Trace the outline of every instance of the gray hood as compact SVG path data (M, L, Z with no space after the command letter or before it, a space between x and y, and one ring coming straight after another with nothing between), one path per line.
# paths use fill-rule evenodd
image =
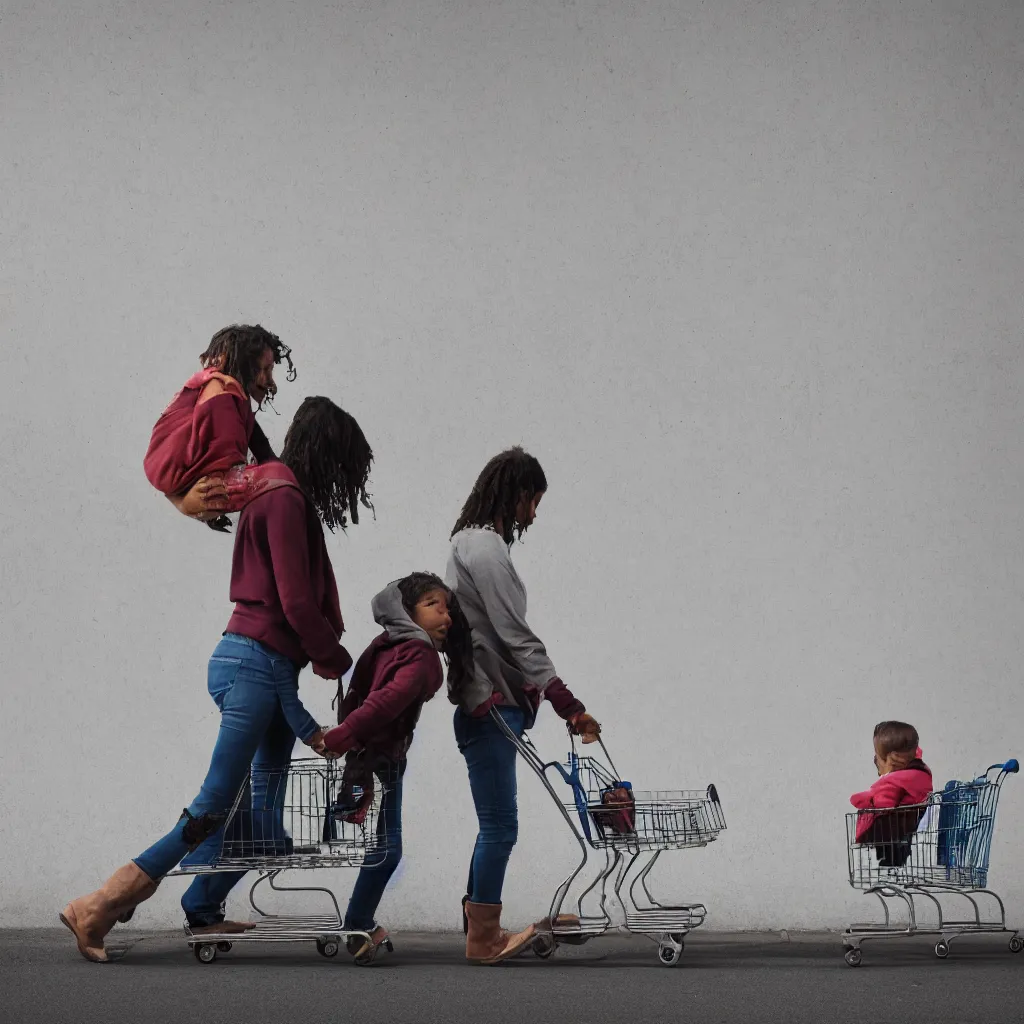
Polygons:
M393 582L373 598L371 605L371 611L375 621L388 633L388 642L397 643L414 639L422 640L433 649L434 643L428 633L414 623L402 602L401 594L397 582Z

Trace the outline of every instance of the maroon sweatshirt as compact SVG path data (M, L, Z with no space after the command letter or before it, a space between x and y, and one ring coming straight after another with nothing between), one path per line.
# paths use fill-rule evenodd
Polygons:
M398 760L407 753L422 707L440 689L444 680L440 658L429 636L414 623L402 604L398 584L392 583L373 599L372 610L375 619L384 629L357 660L347 692L339 707L339 725L326 733L325 742L328 748L337 753L363 749Z
M351 665L351 657L339 641L344 630L336 582L316 509L300 489L288 486L269 490L253 499L242 512L236 528L230 590L236 608L225 630L252 638L292 660L300 669L311 661L344 674Z
M152 432L149 447L144 459L144 470L151 484L165 495L183 494L202 476L223 471L245 462L256 423L250 401L236 380L213 368L208 368L192 375L161 415ZM225 387L225 392L201 404L199 400L204 389L214 379Z

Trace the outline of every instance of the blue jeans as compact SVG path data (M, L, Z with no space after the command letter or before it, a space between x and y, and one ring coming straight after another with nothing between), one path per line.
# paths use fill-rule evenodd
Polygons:
M500 904L507 865L518 836L516 761L518 751L489 716L476 719L457 708L454 718L455 738L467 764L470 786L478 818L479 830L472 859L467 890L472 903ZM498 707L497 712L515 735L521 735L525 725L525 713L517 707Z
M215 863L226 838L241 838L216 826L230 811L243 785L250 784L251 806L261 811L252 815L252 831L283 840L284 775L268 776L269 772L288 768L296 737L309 739L319 726L298 699L298 669L293 662L252 639L234 634L225 634L209 660L208 689L221 714L220 728L207 774L198 795L187 809L202 835L208 822L209 837L195 848L195 825L188 836L190 822L185 814L167 834L134 859L137 866L155 881L181 863L189 866ZM244 871L197 875L181 900L190 925L214 924L224 919L223 905L231 889L245 875ZM243 825L238 814L229 831L236 834ZM269 778L274 778L273 792L267 793Z
M387 885L402 858L401 817L403 782L407 761L403 758L398 763L385 758L375 768L375 775L383 790L377 823L377 836L385 836L383 857L379 851L370 855L371 864L361 867L346 912L344 926L347 930L371 932L376 925L375 914Z

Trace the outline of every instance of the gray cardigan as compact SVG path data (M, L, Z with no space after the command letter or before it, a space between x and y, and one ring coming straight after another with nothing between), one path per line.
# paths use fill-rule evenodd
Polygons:
M498 691L510 703L524 708L532 722L533 712L529 702L523 699L523 684L530 683L541 693L558 674L543 645L526 621L527 597L525 587L511 560L508 546L492 528L469 527L454 535L446 571L446 583L455 593L473 632L474 678L462 687L457 703L469 714Z

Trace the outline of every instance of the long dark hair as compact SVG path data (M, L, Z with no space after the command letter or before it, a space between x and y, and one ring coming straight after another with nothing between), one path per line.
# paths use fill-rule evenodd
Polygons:
M359 523L359 505L374 511L366 489L374 454L355 418L324 396L306 397L295 414L286 435L280 460L292 470L299 484L312 501L322 521L332 532L337 527L345 531L349 515L353 524Z
M415 572L398 581L397 585L406 611L411 615L416 605L423 596L433 590L440 590L446 594L451 625L446 638L443 654L447 667L447 679L450 692L458 693L463 685L473 677L474 666L471 628L454 592L435 574L428 572Z
M494 524L497 519L501 520L503 538L510 546L514 539L521 539L528 526L517 522L516 508L525 493L531 497L547 490L547 481L539 460L517 446L506 450L490 459L478 477L449 537L468 527L482 527Z
M291 358L291 349L282 343L280 338L258 325L247 325L235 324L222 329L215 334L206 349L199 357L202 367L218 365L222 372L238 380L247 395L251 394L253 385L260 372L260 365L264 352L269 348L273 354L275 365L286 360L288 368L286 378L290 382L296 379L297 374ZM273 393L268 393L264 401L272 405Z

